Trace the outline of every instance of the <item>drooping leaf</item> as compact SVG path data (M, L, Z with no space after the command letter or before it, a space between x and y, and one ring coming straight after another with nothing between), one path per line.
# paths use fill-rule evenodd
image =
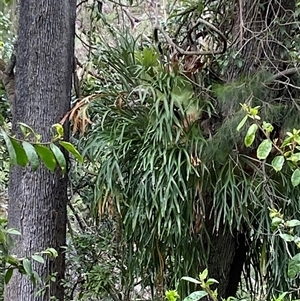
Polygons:
M300 183L300 170L298 167L293 173L291 179L292 185L295 187L299 185Z
M255 124L252 124L249 128L244 139L245 146L247 147L251 146L253 142L255 139L255 135L258 128L259 127Z
M10 138L9 137L3 129L4 128L0 128L1 133L5 141L10 158L11 163L13 166L17 165L17 158L16 153Z
M9 282L13 274L14 269L13 268L9 268L6 272L4 278L6 286Z
M265 140L261 142L262 143L258 146L257 153L257 158L263 160L267 158L270 153L272 149L272 143L270 139L265 139Z
M295 278L300 272L300 253L297 254L291 258L288 264L288 277L291 278Z
M32 265L29 259L28 258L24 258L23 261L23 266L25 271L27 275L31 276L32 274Z
M202 298L208 295L208 293L204 291L196 291L192 293L185 298L184 299L183 301L197 301Z
M66 171L66 160L64 155L60 149L53 143L50 144L50 149L51 149L59 165L60 166L63 173Z
M70 143L65 141L59 141L59 144L63 147L69 152L74 155L74 156L79 162L83 162L83 158L76 148Z
M39 156L42 161L47 168L48 169L53 172L55 169L56 165L56 161L54 155L51 150L46 147L42 145L34 145L35 149Z
M26 153L28 159L30 163L32 170L35 171L38 169L40 162L37 154L35 149L33 145L26 141L23 141L22 143L24 150Z
M25 167L28 162L28 159L25 151L21 145L20 146L19 142L12 138L11 141L15 150L17 159L17 164L20 166Z
M272 166L276 172L280 171L282 168L285 160L284 156L281 155L279 156L274 157L274 158L271 163Z

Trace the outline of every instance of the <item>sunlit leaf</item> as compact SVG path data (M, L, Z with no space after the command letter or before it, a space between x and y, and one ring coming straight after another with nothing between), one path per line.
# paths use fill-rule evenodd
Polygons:
M35 149L39 156L42 161L47 168L48 169L53 172L55 169L56 165L56 161L54 155L51 150L46 147L47 146L39 145L34 145Z
M241 121L237 127L237 131L240 131L242 127L243 127L246 122L248 118L247 114L245 117L244 115L244 117Z
M30 163L32 170L35 171L38 169L40 162L38 156L34 147L33 146L33 145L26 141L23 141L22 143L24 151L25 151L28 159Z
M285 160L284 156L281 155L279 156L274 157L274 158L271 163L271 164L275 171L277 171L277 172L281 170L283 166Z
M244 139L245 146L247 147L251 146L255 139L255 135L258 128L259 127L255 124L252 124L249 128Z
M272 149L272 144L271 140L267 139L265 139L258 147L257 151L257 155L258 159L262 159L262 160L267 158L270 153Z
M197 284L201 284L202 283L198 280L194 278L187 276L185 276L180 279L183 280L193 283Z

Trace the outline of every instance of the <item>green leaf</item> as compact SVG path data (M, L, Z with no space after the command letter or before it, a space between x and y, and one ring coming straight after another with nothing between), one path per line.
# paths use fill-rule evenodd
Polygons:
M76 159L80 162L83 162L83 158L76 148L70 143L65 141L59 141L59 144L66 149L69 153L73 154Z
M206 281L206 285L211 285L216 283L216 284L220 283L218 281L212 278L210 278Z
M40 253L45 254L51 257L57 258L56 257L58 256L58 252L53 248L48 248Z
M25 271L27 275L31 276L33 271L32 270L32 265L29 259L25 258L23 260L23 266Z
M238 125L237 127L237 131L240 131L242 127L243 127L246 122L248 118L247 114L245 117L244 115L244 117Z
M54 127L57 133L58 137L58 138L62 138L64 135L64 130L62 125L58 123L51 126Z
M51 150L46 147L42 145L34 145L35 149L42 161L47 168L48 169L53 172L55 169L56 165L56 161L54 155Z
M259 127L255 124L252 124L249 128L246 135L244 139L245 146L247 147L251 146L253 142L255 139L255 135L258 128Z
M16 153L10 138L3 129L4 128L0 128L1 132L2 135L5 141L10 158L11 163L13 166L17 165L17 158Z
M257 151L257 155L258 159L266 159L270 153L272 149L272 144L271 140L267 139L265 139L258 147Z
M25 151L28 159L30 163L32 170L35 171L38 169L40 162L38 156L34 147L33 146L33 145L26 141L23 141L22 144Z
M17 160L17 164L20 166L25 167L28 162L28 159L25 151L21 145L20 146L19 142L12 138L11 139L11 143L12 143L16 153Z
M284 240L288 242L294 241L295 239L295 237L289 234L284 234L280 233L279 236Z
M280 171L282 168L285 160L284 156L281 155L279 156L274 157L274 158L271 163L272 166L276 172Z
M202 298L208 295L208 293L204 291L196 291L192 293L185 298L184 299L183 301L197 301Z
M295 278L300 272L300 253L299 253L292 257L288 264L288 277L291 278Z
M299 185L300 183L300 170L299 168L295 170L292 175L291 180L293 186L295 187Z
M180 279L183 280L193 283L197 284L201 284L202 283L198 280L194 278L187 276L185 276Z
M292 228L293 227L300 226L300 221L295 219L291 220L290 220L285 223L287 227L291 227Z
M200 273L199 277L201 281L205 280L207 278L208 274L208 269L206 269L201 273Z
M19 124L21 131L23 134L25 138L29 136L31 134L33 134L35 137L36 133L35 132L31 127L24 123L20 122L17 124Z
M33 259L38 262L43 264L45 261L43 257L37 254L33 254L35 255L32 255L32 259Z
M13 274L13 270L14 270L13 268L9 268L6 272L4 278L6 286L9 282Z
M6 232L7 234L14 235L21 235L21 234L17 229L11 228L9 229L7 229Z
M61 168L62 172L65 173L66 169L66 160L64 155L60 149L53 143L50 144L50 149L51 149L58 163Z

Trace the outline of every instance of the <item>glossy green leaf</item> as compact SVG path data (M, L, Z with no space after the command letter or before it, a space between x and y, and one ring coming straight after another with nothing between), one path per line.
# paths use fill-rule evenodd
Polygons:
M298 167L293 173L291 179L292 185L295 187L299 185L300 183L300 170Z
M56 165L56 161L54 155L51 150L46 147L42 145L34 145L35 149L39 156L42 161L47 168L48 169L53 172L55 169Z
M281 155L279 156L274 157L274 158L271 163L272 166L276 172L280 171L282 168L285 160L284 156Z
M0 130L6 144L7 148L10 158L11 163L13 166L17 165L17 158L16 153L10 138L3 129L4 128L0 128Z
M13 274L14 269L13 268L9 268L6 272L4 278L6 286L9 282Z
M59 141L59 144L66 149L69 153L73 154L76 159L80 162L83 162L83 158L76 148L70 143L65 141Z
M28 161L28 159L25 151L22 146L22 145L19 144L19 142L12 138L11 141L15 150L16 155L17 159L17 164L20 166L25 167L27 165Z
M32 170L35 171L37 170L40 164L39 158L35 149L33 145L26 141L23 141L22 143L24 151L25 151L28 159L30 163Z
M288 264L288 277L290 278L294 278L299 275L300 271L300 252L290 259L290 260Z
M255 139L255 135L257 131L258 127L256 124L252 124L249 128L244 139L245 146L247 147L251 146Z
M26 274L30 276L31 274L32 276L32 265L29 259L25 258L23 260L23 266L26 273Z
M184 299L183 301L197 301L204 297L208 295L208 293L204 291L196 291L192 293L185 298Z
M240 131L242 127L243 127L246 122L248 118L247 114L245 117L244 115L244 117L241 121L237 127L237 131Z
M51 149L59 165L60 166L63 173L66 171L66 160L64 155L60 149L53 143L50 144L50 149Z
M257 151L257 155L258 159L262 159L262 160L267 158L270 153L272 149L272 144L271 140L267 139L265 139L258 147Z

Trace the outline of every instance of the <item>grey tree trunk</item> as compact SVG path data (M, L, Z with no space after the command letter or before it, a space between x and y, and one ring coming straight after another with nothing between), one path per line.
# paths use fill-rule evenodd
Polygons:
M42 135L44 141L49 141L51 125L58 122L68 110L70 102L72 78L76 0L55 1L51 0L21 0L20 4L17 49L15 103L13 113L13 128L16 132L18 122L23 122L29 125ZM50 300L50 295L63 301L63 289L60 282L64 275L64 257L61 246L65 246L66 232L67 178L58 170L52 173L41 167L34 173L28 168L20 168L16 167L11 170L9 190L9 208L8 212L9 226L19 229L22 234L21 238L16 240L16 244L13 251L18 257L27 256L50 247L55 248L59 253L59 257L53 261L47 260L45 264L35 263L34 268L44 281L50 275L56 273L56 281L50 285L45 294L36 297L32 284L27 278L15 272L13 277L5 290L5 301L34 301Z

